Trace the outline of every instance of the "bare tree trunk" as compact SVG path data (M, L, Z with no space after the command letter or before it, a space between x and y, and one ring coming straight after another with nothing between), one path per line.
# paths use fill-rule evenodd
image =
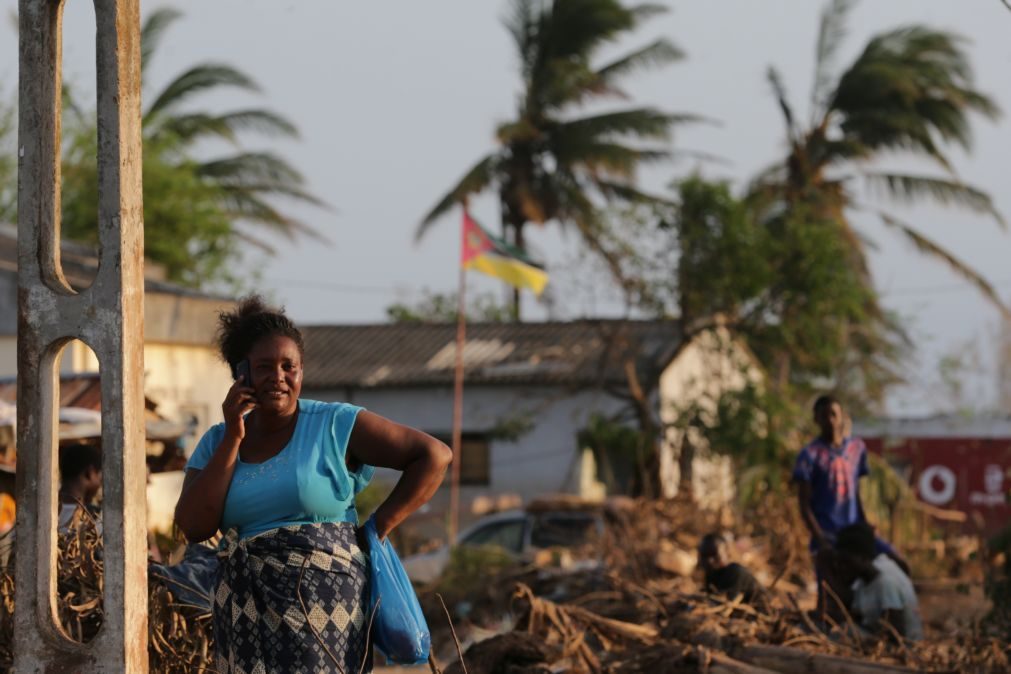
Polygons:
M695 447L690 438L690 429L685 429L682 439L678 460L679 466L679 475L677 489L677 499L684 500L690 503L694 503L693 479L693 465L696 452Z
M662 493L659 471L660 465L659 426L654 417L649 396L642 386L637 374L634 359L625 362L625 370L630 393L638 421L638 425L643 438L643 444L647 454L639 457L637 464L639 476L637 488L638 495L652 498L659 497Z

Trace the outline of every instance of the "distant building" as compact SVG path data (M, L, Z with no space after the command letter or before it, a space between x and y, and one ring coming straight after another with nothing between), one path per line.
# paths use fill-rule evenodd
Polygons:
M605 475L576 439L594 414L621 418L629 425L636 424L628 396L637 384L647 394L649 411L658 421L671 422L678 406L740 385L758 371L752 355L717 327L686 339L673 321L580 320L568 322L473 324L467 326L461 478L461 520L465 522L482 501L509 494L525 501L542 494L563 492L601 495ZM424 430L449 442L452 423L456 325L411 323L375 325L326 325L305 327L306 357L303 397L325 400L341 400L364 406L381 415ZM707 506L725 503L734 493L727 463L699 456L692 477L694 495ZM666 496L675 495L680 437L672 429L667 432L659 468ZM448 502L448 478L430 506L436 513L444 510ZM396 475L385 474L376 479L391 481Z

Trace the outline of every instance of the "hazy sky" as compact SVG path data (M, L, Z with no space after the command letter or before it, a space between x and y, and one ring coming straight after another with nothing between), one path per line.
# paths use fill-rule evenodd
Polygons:
M253 105L269 106L292 119L303 133L300 141L273 144L307 175L311 189L336 207L333 212L297 208L298 214L335 241L333 245L279 243L278 257L250 264L263 275L263 285L302 322L373 322L383 320L387 304L417 297L421 288L450 293L457 283L458 216L447 217L417 246L412 238L419 219L476 158L494 147L493 128L512 114L518 87L515 58L500 19L508 5L500 0L470 0L339 2L316 0L190 0L172 3L186 14L170 31L146 79L151 91L188 66L201 61L227 61L256 76L264 95L215 95L200 104L222 110ZM729 165L702 166L686 160L643 175L643 186L657 191L695 169L742 183L783 153L783 125L764 76L768 64L779 67L800 117L807 118L817 20L822 4L813 0L684 0L668 3L673 10L618 47L631 48L664 34L688 51L687 61L634 79L629 87L638 102L711 116L721 124L682 129L673 141L674 149L705 151L728 159ZM942 355L961 354L980 362L965 378L968 399L991 404L997 379L993 373L998 314L940 264L925 259L867 215L854 220L878 246L872 257L874 276L888 306L905 316L918 348L908 368L912 383L891 401L894 413L926 413L946 403L935 366ZM978 83L1011 114L1011 13L997 0L864 0L854 12L839 65L850 63L872 33L916 21L952 30L968 38ZM994 222L959 211L924 207L894 211L971 263L1011 297L1011 271L1006 266L1011 240ZM538 228L528 234L533 249L550 266L558 318L603 314L616 307L572 236ZM1011 217L1008 171L1011 126L976 120L974 124L976 143L972 156L953 152L961 178L992 193L1001 211ZM93 8L88 0L67 0L65 23L65 78L81 90L94 89ZM11 92L16 84L17 51L15 31L0 28L0 79ZM497 207L491 198L475 202L475 215L497 229ZM473 288L500 293L496 284L475 277ZM932 166L906 164L904 168L927 173ZM546 312L528 302L531 318ZM17 2L3 0L3 6L13 12ZM148 2L145 11L170 3Z

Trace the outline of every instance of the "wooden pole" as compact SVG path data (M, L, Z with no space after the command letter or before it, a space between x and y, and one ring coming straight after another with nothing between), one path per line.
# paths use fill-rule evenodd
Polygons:
M450 546L455 546L459 523L459 504L460 466L462 458L462 426L463 404L464 362L463 356L466 334L465 293L466 289L466 271L463 264L462 253L466 244L461 235L461 258L459 268L457 328L456 342L452 433L451 441L453 456L451 467L450 512L448 531L448 542Z

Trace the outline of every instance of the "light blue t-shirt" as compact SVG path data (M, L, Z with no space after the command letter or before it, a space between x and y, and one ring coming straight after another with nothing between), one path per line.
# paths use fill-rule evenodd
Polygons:
M235 527L242 539L282 526L324 522L357 522L354 498L368 483L376 469L366 464L353 471L348 470L345 460L348 443L360 407L344 403L329 403L300 399L296 427L288 444L275 456L261 463L246 463L239 459L227 494L220 527L223 532ZM210 428L202 437L187 464L186 469L204 469L224 436L225 426L222 422Z

